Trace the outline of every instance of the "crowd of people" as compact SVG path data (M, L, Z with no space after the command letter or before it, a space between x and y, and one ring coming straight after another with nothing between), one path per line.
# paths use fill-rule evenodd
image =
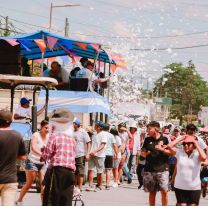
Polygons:
M99 91L99 85L109 80L109 76L104 78L104 74L96 69L95 64L88 60L88 58L82 57L80 60L80 66L73 68L70 72L61 65L58 61L54 61L50 64L50 68L45 64L43 64L43 71L41 75L43 77L49 77L54 78L58 81L58 85L56 87L57 89L64 90L68 90L72 89L73 91L73 86L69 83L73 80L83 79L78 83L83 85L86 83L82 80L85 79L87 80L87 88L85 88L85 91ZM32 76L30 69L30 67L27 62L27 58L22 58L21 60L22 76L28 76L28 77Z
M162 128L157 121L152 121L148 123L131 121L127 124L123 122L117 125L112 125L99 121L94 124L94 128L90 127L84 129L80 120L74 117L74 115L68 110L60 108L53 111L49 121L43 120L41 123L40 130L32 135L29 154L26 156L25 147L20 134L11 129L12 115L9 111L0 110L0 187L2 202L2 206L13 206L16 200L16 205L22 205L24 197L38 174L39 179L41 183L41 198L43 206L49 205L60 206L71 206L73 197L82 194L84 182L85 184L84 190L98 192L104 189L108 190L119 187L125 180L131 185L133 177L137 176L138 180L138 189L142 189L149 194L149 205L152 206L156 205L156 194L160 190L162 206L168 206L168 190L174 190L178 206L198 206L201 194L201 187L205 188L203 195L205 197L208 179L207 160L208 148L206 135L198 134L196 125L188 124L185 129L178 126L169 125ZM17 187L16 170L16 158L25 161L26 182L19 194L19 197L15 200ZM87 184L85 181L85 175L87 175ZM8 145L12 146L8 151Z

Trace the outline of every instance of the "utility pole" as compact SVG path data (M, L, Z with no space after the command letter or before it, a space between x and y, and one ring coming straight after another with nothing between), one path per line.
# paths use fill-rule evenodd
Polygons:
M65 37L69 37L69 22L67 17L65 20Z
M5 18L5 29L4 36L8 36L9 34L9 19L7 15Z

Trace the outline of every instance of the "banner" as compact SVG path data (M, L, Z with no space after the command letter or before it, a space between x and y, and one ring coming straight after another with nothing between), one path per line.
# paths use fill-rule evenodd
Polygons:
M91 44L89 45L97 51L99 51L100 47L100 45L96 44Z
M87 44L86 43L76 42L75 45L76 45L83 49L84 50L88 49L87 48Z
M44 40L42 39L35 39L34 41L38 46L40 50L42 53L43 55L45 52L46 48L46 44Z
M16 39L3 39L10 44L12 46L14 46L19 45L19 41L18 43Z
M58 40L57 38L49 36L47 36L48 48L49 46L50 50L54 50L53 49L56 44Z

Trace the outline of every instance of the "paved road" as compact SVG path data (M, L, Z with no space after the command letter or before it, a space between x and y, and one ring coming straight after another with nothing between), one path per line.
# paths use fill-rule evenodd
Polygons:
M123 184L120 188L108 190L104 190L97 192L83 192L83 197L85 204L85 206L143 206L148 205L148 195L146 192L145 194L143 190L138 190L137 187L137 183L130 184L132 185ZM26 196L24 202L24 206L41 206L40 198L38 194L31 191ZM175 196L173 192L169 192L169 206L175 206L176 200L175 201ZM208 195L205 199L201 199L200 206L207 206L208 204ZM160 206L161 204L160 198L160 194L158 192L157 199L157 206Z

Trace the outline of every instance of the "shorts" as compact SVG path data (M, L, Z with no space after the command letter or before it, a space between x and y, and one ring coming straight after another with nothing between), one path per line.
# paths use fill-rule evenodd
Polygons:
M75 158L75 162L76 168L75 175L79 175L84 176L85 172L85 156L83 156L81 157Z
M119 166L121 159L122 158L117 158L119 159L113 160L113 168L117 169Z
M104 165L105 167L105 169L112 169L113 167L113 156L111 156L107 155L105 159Z
M37 171L41 171L40 170L44 169L44 164L38 164L33 162L28 159L25 161L25 170Z
M97 173L103 173L104 167L104 165L105 157L98 157L94 156L96 157L91 157L88 163L88 170L94 170L95 166L97 170Z
M177 202L178 203L194 204L199 205L200 196L201 194L201 190L184 190L176 188L175 187L175 191Z
M164 191L168 191L169 181L169 172L167 171L163 171L165 172L144 172L143 175L143 183L145 192L151 192Z

